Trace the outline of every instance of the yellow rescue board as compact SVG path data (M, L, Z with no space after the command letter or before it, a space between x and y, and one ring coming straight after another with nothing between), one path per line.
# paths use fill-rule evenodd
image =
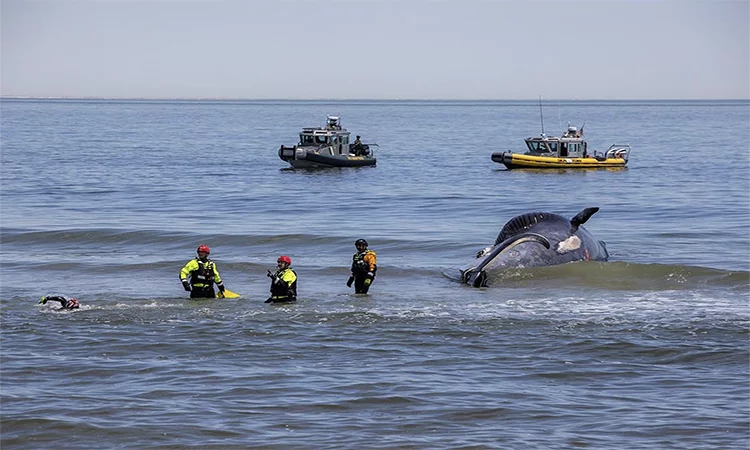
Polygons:
M217 293L220 298L224 298L231 299L240 298L240 294L238 294L228 289L225 289L223 293L223 297L221 292Z

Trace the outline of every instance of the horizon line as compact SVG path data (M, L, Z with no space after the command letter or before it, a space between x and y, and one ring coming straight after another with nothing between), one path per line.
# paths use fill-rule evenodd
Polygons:
M433 102L459 102L464 101L479 102L508 101L539 101L539 98L244 98L222 97L118 97L96 96L34 96L12 95L0 95L0 100L99 100L122 101L283 101L287 102L298 101L334 101L343 102L366 101L371 102L375 101L412 102L416 101ZM670 101L750 101L750 97L746 98L623 98L559 98L541 99L542 102L549 101Z

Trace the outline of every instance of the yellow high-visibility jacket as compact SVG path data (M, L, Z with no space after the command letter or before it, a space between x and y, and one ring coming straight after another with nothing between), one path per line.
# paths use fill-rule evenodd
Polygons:
M215 263L208 258L205 262L196 257L188 262L182 269L180 272L180 277L181 281L185 281L190 277L190 284L195 287L204 287L211 286L213 282L218 285L222 285L222 280Z
M275 277L280 281L277 283L272 281L270 286L271 298L273 300L292 299L296 299L297 293L297 276L295 271L291 268L287 268L282 270L278 270L275 274Z

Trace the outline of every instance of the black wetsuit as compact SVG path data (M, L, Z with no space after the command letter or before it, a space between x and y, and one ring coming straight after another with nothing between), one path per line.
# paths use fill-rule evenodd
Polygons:
M53 294L54 295L48 295L42 298L39 303L41 304L45 304L49 301L56 301L60 302L62 309L76 309L80 307L80 303L78 302L76 298L70 298L65 296Z

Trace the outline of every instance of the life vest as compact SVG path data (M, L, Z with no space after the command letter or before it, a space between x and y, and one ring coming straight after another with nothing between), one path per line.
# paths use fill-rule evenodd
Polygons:
M270 289L271 295L271 299L275 301L292 300L296 300L297 294L297 276L295 271L290 268L277 271L275 275L282 282L276 283L272 281ZM294 281L290 284L284 280L284 276L288 270L290 272L294 275Z
M370 268L369 263L364 260L365 255L371 254L375 255L373 251L368 249L363 252L359 252L353 255L353 260L351 270L354 275L364 275L371 271ZM376 271L378 266L375 266L372 271L374 274Z
M198 269L191 272L191 279L190 284L197 287L213 286L214 280L214 262L209 259L204 262L197 258L196 259L198 265Z

